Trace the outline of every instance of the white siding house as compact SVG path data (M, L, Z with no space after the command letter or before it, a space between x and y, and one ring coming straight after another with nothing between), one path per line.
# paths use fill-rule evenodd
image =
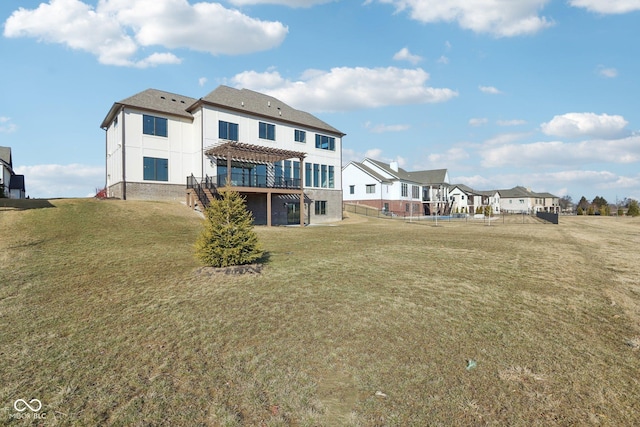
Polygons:
M153 89L149 89L114 104L100 126L105 130L106 160L106 185L108 196L126 199L182 199L206 206L213 194L228 183L244 196L257 224L322 223L341 219L342 211L341 149L343 133L308 113L294 109L275 98L249 90L220 86L204 98L195 99Z
M366 158L361 162L351 162L343 168L343 198L345 203L360 204L376 208L383 212L406 216L415 215L448 214L450 210L450 205L448 199L448 171L440 170L408 172L398 166L397 161L389 164Z
M24 175L19 175L14 172L13 167L12 155L10 147L0 147L0 185L2 189L1 193L7 198L18 199L24 199L26 196Z

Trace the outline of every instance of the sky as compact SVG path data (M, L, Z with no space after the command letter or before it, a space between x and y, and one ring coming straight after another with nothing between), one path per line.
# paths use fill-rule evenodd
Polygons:
M0 146L11 146L15 172L25 175L27 195L40 198L93 196L105 183L105 131L99 127L113 103L150 88L200 99L220 85L256 90L275 97L297 109L310 112L347 135L343 139L343 165L369 157L384 162L396 161L407 171L448 168L451 185L461 183L478 190L508 189L518 185L572 199L603 197L611 203L628 198L640 199L640 0L212 0L3 0L0 4Z

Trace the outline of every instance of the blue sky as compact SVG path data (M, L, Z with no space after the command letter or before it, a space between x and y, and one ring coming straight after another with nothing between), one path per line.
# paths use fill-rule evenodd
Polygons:
M609 201L640 197L640 0L234 0L217 2L186 0L5 0L0 3L1 36L0 43L0 145L12 147L15 170L26 175L27 193L32 197L85 197L104 185L104 131L98 127L113 103L151 87L195 98L203 97L221 84L252 89L275 96L295 108L310 112L347 134L343 140L343 164L368 157L387 162L396 160L407 170L448 168L451 183L462 183L479 190L502 189L520 185L573 198L603 196Z

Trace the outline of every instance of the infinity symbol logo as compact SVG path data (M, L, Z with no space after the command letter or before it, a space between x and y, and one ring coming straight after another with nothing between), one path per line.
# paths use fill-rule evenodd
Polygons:
M29 409L33 412L37 412L42 408L42 404L40 400L36 399L31 399L28 404L24 399L17 399L14 403L14 408L16 411L23 412L28 408ZM19 402L20 403L25 406L19 406ZM34 403L34 406L29 405Z

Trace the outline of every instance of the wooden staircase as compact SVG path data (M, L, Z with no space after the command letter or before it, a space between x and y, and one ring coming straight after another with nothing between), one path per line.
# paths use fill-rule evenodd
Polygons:
M187 187L186 202L189 207L198 210L203 211L210 205L211 201L218 197L218 193L211 177L206 176L202 182L198 182L197 178L193 174L187 178Z

